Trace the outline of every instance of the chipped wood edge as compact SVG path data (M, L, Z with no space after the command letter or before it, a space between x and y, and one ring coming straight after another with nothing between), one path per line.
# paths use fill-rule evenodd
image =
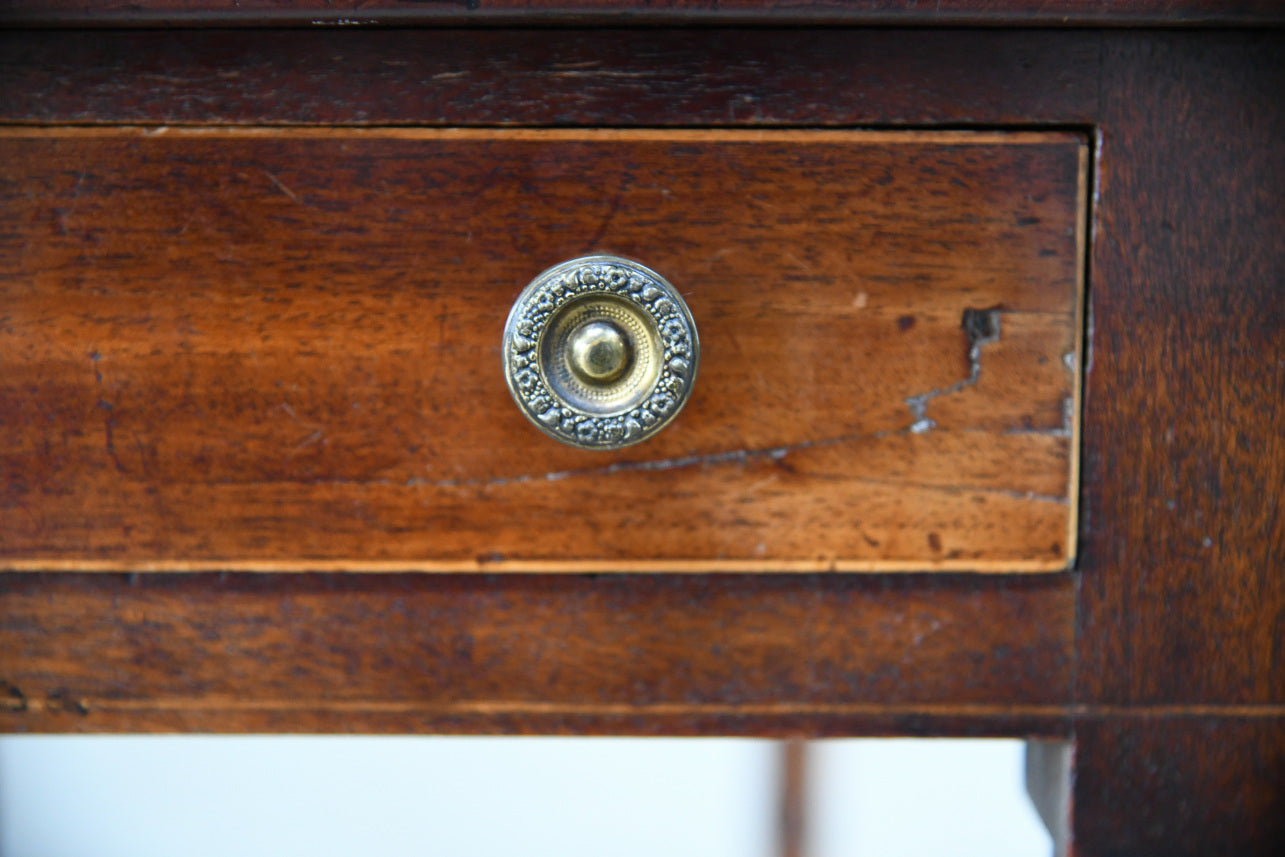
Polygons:
M463 572L617 574L640 573L696 574L713 573L932 573L949 572L988 574L1065 572L1074 568L1077 550L1081 395L1084 377L1084 318L1088 204L1089 150L1084 134L1072 131L1015 131L776 129L440 128L381 126L76 125L57 123L0 125L0 138L152 138L157 136L243 138L286 136L310 139L363 138L421 140L439 142L483 140L529 141L754 142L951 145L1078 144L1079 164L1076 225L1075 365L1072 380L1071 438L1067 496L1068 528L1065 556L1053 559L949 560L863 560L828 558L785 560L487 560L370 560L358 559L290 560L235 558L220 560L79 560L23 558L0 560L0 572L192 573L197 572L304 573L407 573L442 574Z

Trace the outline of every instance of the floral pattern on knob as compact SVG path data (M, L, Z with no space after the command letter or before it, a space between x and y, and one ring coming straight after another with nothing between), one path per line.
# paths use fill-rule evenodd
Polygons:
M542 273L525 288L512 308L505 330L503 352L506 380L516 403L532 423L554 439L585 449L615 449L643 441L665 427L685 405L696 377L699 360L699 342L694 321L683 299L663 277L639 263L613 256L595 255L566 261ZM557 354L550 356L546 338L572 308L595 310L602 306L601 315L630 316L627 329L646 341L632 344L642 355L645 385L617 403L606 397L605 405L572 395L558 383Z

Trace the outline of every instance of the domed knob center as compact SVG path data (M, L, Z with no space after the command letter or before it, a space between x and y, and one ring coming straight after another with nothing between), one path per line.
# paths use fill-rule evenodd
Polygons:
M626 332L610 321L596 319L584 323L571 333L568 339L569 363L573 371L587 383L606 384L616 380L628 370L632 357L632 344Z

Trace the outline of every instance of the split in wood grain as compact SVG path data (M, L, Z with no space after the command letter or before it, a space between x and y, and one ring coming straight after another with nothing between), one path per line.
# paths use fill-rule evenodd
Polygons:
M0 567L12 569L465 571L1056 571L1074 563L1077 427L1087 152L1083 136L1062 132L257 128L9 127L0 136L13 193L4 206L12 228L0 259L8 317L0 338L11 359L0 385L0 415L13 427L0 454L8 472ZM602 248L656 264L686 292L704 341L701 378L687 411L645 449L602 455L563 448L532 432L509 401L496 362L499 329L516 289L547 263ZM969 319L994 329L974 337Z

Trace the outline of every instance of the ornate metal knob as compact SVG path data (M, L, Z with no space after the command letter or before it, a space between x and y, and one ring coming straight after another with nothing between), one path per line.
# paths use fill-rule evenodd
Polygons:
M511 310L504 334L503 354L507 384L520 409L538 428L559 441L584 449L614 449L637 443L655 434L674 418L689 398L698 367L699 345L695 324L682 297L662 276L642 265L619 257L598 255L569 260L543 272L524 289Z

